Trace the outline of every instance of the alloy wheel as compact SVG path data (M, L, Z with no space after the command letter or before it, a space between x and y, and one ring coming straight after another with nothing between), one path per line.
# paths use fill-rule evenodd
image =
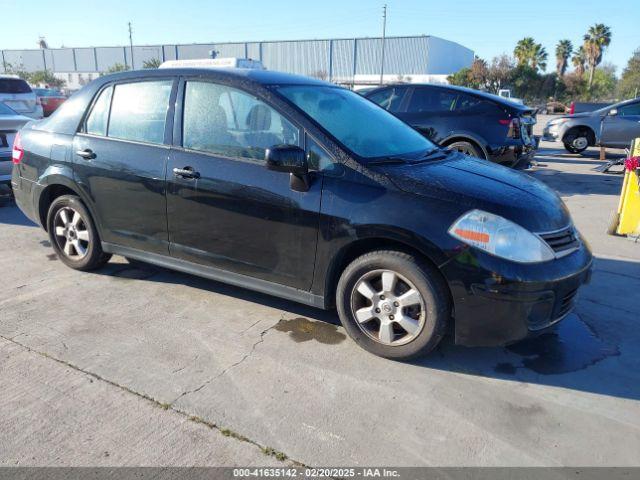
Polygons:
M577 137L573 140L572 145L576 150L580 151L585 150L588 146L588 139L583 136L579 136L581 137Z
M56 213L53 224L56 241L60 249L66 257L72 260L80 260L86 256L89 248L90 238L88 229L86 224L80 213L67 206L62 208Z
M382 344L395 346L407 344L417 337L423 329L425 324L425 304L422 296L413 283L403 276L394 271L383 269L369 272L364 275L355 283L351 296L351 307L352 313L360 329L369 337Z

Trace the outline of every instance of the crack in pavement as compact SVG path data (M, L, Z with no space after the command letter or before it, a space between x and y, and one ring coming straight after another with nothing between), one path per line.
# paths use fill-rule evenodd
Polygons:
M188 395L198 392L211 383L221 377L229 371L246 361L255 351L256 347L264 341L264 336L282 320L282 317L278 322L261 332L259 340L253 344L249 352L244 355L240 360L223 369L221 372L207 380L201 385L194 389L183 392L177 398L170 402L169 406L171 407L182 398Z
M287 461L294 466L307 466L303 463L292 459L287 455L282 452L279 452L268 446L264 446L258 442L231 430L220 426L213 422L205 420L186 411L175 407L171 404L164 403L144 393L142 393L103 377L96 373L84 369L64 360L52 356L45 352L40 351L0 334L0 338L20 347L30 352L96 379L147 401L164 410L169 410L186 418L190 421L202 424L224 436L231 437L239 441L245 442L255 446L261 450L265 455L273 456L283 462ZM253 346L250 352L243 357L239 362L227 368L220 374L213 378L212 380L220 376L230 369L246 360L253 352L258 344L262 343L266 333L278 323L261 332L260 339Z

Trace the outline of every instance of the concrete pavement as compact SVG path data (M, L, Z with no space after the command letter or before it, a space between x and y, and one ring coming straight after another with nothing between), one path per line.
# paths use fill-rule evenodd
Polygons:
M596 174L597 158L565 154L558 145L543 144L533 175L558 189L597 256L593 281L582 290L575 312L561 324L556 334L507 348L458 348L448 339L428 358L406 365L368 355L349 340L334 314L217 283L116 258L104 269L94 273L79 273L66 268L52 253L45 233L32 226L12 205L0 209L0 269L4 285L0 293L0 378L4 387L0 396L0 464L43 465L186 465L266 464L279 461L272 454L314 466L363 465L594 465L639 465L640 441L640 343L638 295L640 288L640 244L604 234L610 211L615 207L622 177ZM98 429L103 437L78 448L82 438L91 438ZM193 416L217 428L188 421ZM20 432L35 440L27 444Z

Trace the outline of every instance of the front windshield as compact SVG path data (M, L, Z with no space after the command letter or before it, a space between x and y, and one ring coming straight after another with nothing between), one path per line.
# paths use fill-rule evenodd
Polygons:
M369 159L379 157L396 157L430 151L436 148L434 144L410 127L385 110L354 92L339 87L300 85L279 87L277 91L298 107L351 151L362 158Z

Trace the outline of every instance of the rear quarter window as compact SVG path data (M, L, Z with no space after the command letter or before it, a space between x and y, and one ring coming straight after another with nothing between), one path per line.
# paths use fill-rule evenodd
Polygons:
M396 112L400 107L406 88L399 88L396 87L392 88L388 88L369 95L367 98L385 109L392 112Z
M13 94L17 94L32 93L32 89L30 87L27 82L21 79L5 78L0 78L0 93Z

